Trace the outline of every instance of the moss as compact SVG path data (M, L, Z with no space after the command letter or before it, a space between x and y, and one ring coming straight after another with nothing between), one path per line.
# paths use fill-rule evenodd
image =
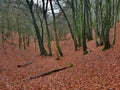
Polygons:
M71 67L73 67L73 65L74 64L70 63L66 66L70 68Z

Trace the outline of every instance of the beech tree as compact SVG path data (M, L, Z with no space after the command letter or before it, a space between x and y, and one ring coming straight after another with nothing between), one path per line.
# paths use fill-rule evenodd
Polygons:
M55 36L56 48L57 58L55 59L59 59L59 55L62 56L63 56L63 54L59 44L57 32L56 19L53 7L52 0L50 0L50 5L53 17L54 32Z
M36 21L35 16L33 10L34 3L33 0L28 1L30 0L26 0L26 2L30 11L30 13L32 17L33 23L37 37L40 50L41 55L47 55L47 53L43 44L41 34L40 36L40 31Z

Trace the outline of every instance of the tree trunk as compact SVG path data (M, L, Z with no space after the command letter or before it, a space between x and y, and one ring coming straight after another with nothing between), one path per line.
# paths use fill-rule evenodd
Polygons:
M41 53L41 55L47 55L47 53L42 42L42 37L41 37L39 29L36 21L35 18L34 14L32 8L33 10L33 3L34 5L33 0L31 0L31 2L28 0L26 0L27 3L29 7L30 13L32 17L35 30L37 36L39 48Z
M79 32L78 31L76 19L76 14L77 10L76 12L75 9L74 0L71 0L72 11L73 23L73 32L74 40L75 50L77 50L77 45L78 47L77 43L76 36L77 33L78 39L79 46L81 46L81 44L80 37L81 37Z
M46 16L47 12L48 4L48 0L47 1L46 5L46 9L44 8L44 4L45 4L43 1L43 15L45 19L46 28L47 32L47 35L48 39L47 37L48 41L48 46L49 52L49 56L52 56L51 43L50 33L49 30L48 26L47 15Z
M87 54L88 53L87 49L86 40L86 33L85 35L86 31L85 33L86 27L86 19L85 14L86 16L86 10L85 6L86 4L86 0L84 0L83 3L83 11L84 9L83 14L83 23L82 36L82 44L83 50L83 54ZM82 5L82 4L81 3L81 5Z
M55 59L59 59L59 55L62 56L63 56L63 54L61 48L60 49L58 38L56 25L55 14L53 9L52 0L50 0L50 5L53 17L54 30L55 38L56 46L57 58Z
M109 49L110 47L109 35L106 35L106 38L104 42L104 46L103 50Z

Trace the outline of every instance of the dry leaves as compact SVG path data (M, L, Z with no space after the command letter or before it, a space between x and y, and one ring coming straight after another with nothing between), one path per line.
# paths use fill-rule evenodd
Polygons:
M116 45L112 48L108 50L103 52L102 49L104 47L100 47L96 48L95 43L95 41L91 41L87 43L88 47L89 51L90 50L89 54L88 54L84 56L82 55L82 51L81 47L78 51L75 52L72 40L62 41L61 42L61 46L63 50L64 56L58 61L55 60L55 56L54 43L53 41L52 46L54 55L53 57L37 56L38 52L39 51L35 52L32 45L29 49L25 50L20 50L16 47L15 46L14 51L11 46L6 43L5 47L7 47L7 55L5 55L1 44L0 45L0 90L120 90L120 23L118 24L117 25L117 36ZM69 63L73 63L73 67L56 73L53 73L44 77L36 78L38 79L29 80L25 79L40 73L41 73L61 67L65 66ZM25 67L19 68L16 65L24 63L34 61L32 64Z

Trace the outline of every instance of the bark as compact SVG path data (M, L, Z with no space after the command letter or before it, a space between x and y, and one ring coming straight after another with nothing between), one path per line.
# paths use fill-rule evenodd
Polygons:
M49 32L49 28L48 28L48 21L47 21L47 8L48 8L48 0L47 0L47 2L46 2L46 8L44 8L44 5L45 3L43 2L43 15L45 19L46 29L47 30L47 37L48 37L48 49L49 49L49 56L52 56L52 50L51 50L51 38L50 38L50 32ZM43 0L44 1L44 0Z
M85 13L86 9L85 11L86 7L85 9L86 0L84 0L83 3L83 23L82 36L82 44L83 50L83 54L87 54L88 53L87 49L86 40L86 31L85 33L86 27L86 16L85 18L86 11ZM82 5L82 4L81 3L81 5Z
M71 34L74 44L75 50L77 50L77 42L75 37L71 26L66 14L61 6L59 2L59 0L57 0L58 5L60 8L66 20Z
M42 42L42 37L41 37L39 29L37 23L35 19L35 16L32 9L33 7L33 0L31 0L31 2L28 0L26 0L27 3L29 7L30 13L32 17L35 30L37 36L38 42L39 47L41 55L47 55L47 53Z
M71 0L72 11L73 23L73 32L74 40L75 50L77 50L77 48L78 44L77 46L76 33L77 33L79 45L81 44L79 36L80 35L77 28L76 17L75 19L76 15L75 9L74 0Z
M18 10L17 21L17 28L19 40L19 49L23 48L22 47L22 37L20 29L19 17L19 13L20 13Z
M109 37L109 33L111 26L111 16L112 18L111 13L111 1L107 0L106 1L106 9L105 22L105 26L104 39L104 46L103 50L109 49L111 45L110 44Z
M26 39L25 35L23 35L23 39L24 49L26 49Z
M50 5L53 17L54 30L55 37L56 47L57 58L55 59L59 59L59 55L62 56L63 56L62 50L61 49L59 43L57 32L56 22L55 18L55 14L53 9L52 0L50 0Z
M107 35L105 41L104 42L104 46L103 50L105 50L109 49L111 45L110 46L109 35Z

